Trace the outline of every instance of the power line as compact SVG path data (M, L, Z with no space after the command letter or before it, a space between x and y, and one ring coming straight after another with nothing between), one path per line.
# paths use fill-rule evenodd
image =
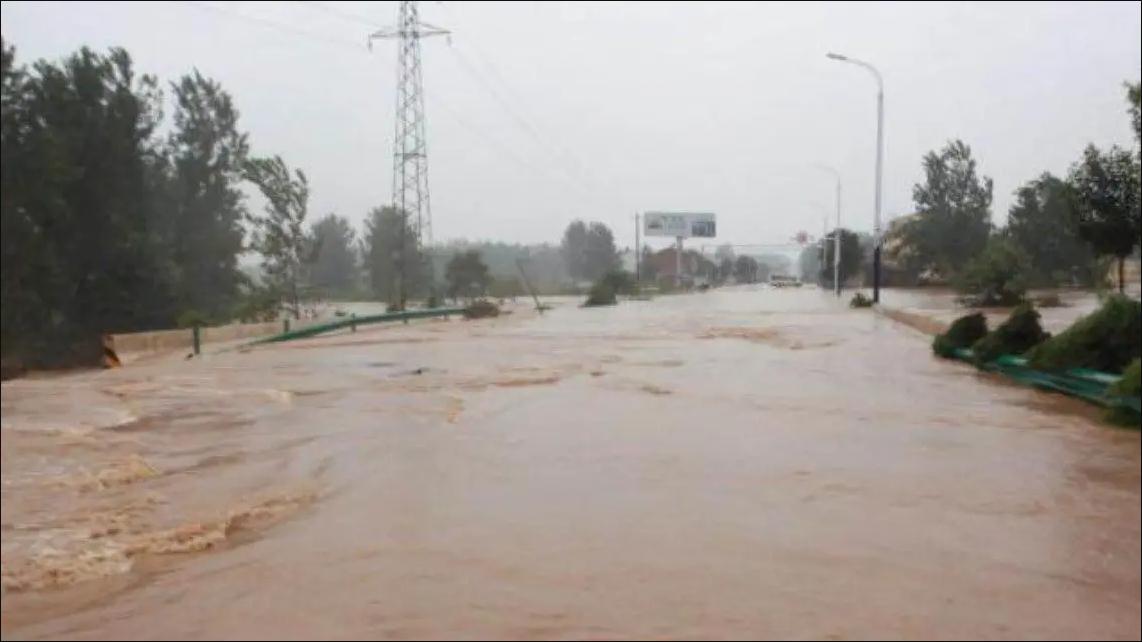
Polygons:
M376 28L383 26L380 22L370 18L353 13L344 11L328 5L328 4L311 0L296 0L299 2L308 6L344 20Z
M515 91L507 82L497 66L479 45L476 38L469 35L465 41L470 47L475 56L488 72L491 78L499 83L500 88L507 92L514 103L522 103L519 92ZM540 143L550 147L554 153L571 162L579 174L591 182L597 183L589 168L573 154L562 146L556 145L540 134L539 128L522 116L516 115L523 121ZM438 0L437 4L441 5L452 15L454 24L461 21L450 5Z
M356 51L360 51L362 47L349 41L330 37L303 30L281 23L256 16L246 14L223 8L219 6L207 4L193 0L183 0L187 5L223 16L241 19L265 27L316 41L343 47L350 47Z

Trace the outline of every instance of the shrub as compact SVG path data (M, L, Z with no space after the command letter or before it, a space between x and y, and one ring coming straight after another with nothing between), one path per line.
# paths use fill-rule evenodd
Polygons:
M1142 355L1142 303L1121 295L1109 296L1098 310L1081 318L1064 331L1044 342L1029 354L1031 367L1044 370L1062 370L1081 367L1115 373L1122 372L1131 361Z
M939 357L950 358L954 356L954 350L969 347L987 334L987 325L986 318L980 313L974 313L957 318L945 333L936 336L933 342L933 350Z
M499 316L500 310L496 304L487 299L480 298L473 301L465 308L463 314L466 319L473 319Z
M434 294L429 296L425 303L425 308L430 309L439 307L439 301L436 295Z
M617 294L624 294L628 295L637 293L637 285L631 273L621 270L612 270L602 276L598 281L606 284Z
M1026 290L1026 276L1031 272L1030 261L1026 253L1009 240L998 237L991 237L982 253L970 261L956 280L956 287L964 296L963 301L973 306L1006 306L1018 304L1022 301Z
M611 305L615 305L617 302L615 289L603 279L592 286L585 301L584 306L589 307Z
M1004 354L1022 354L1047 339L1050 335L1042 330L1039 321L1040 315L1031 305L1024 303L1017 307L1006 321L1000 325L996 329L974 343L972 347L974 361L978 365L989 362Z
M1121 379L1110 388L1110 393L1122 396L1132 396L1137 397L1142 396L1142 360L1136 358L1131 363L1123 372Z
M1139 398L1142 394L1142 360L1135 358L1124 371L1120 380L1109 389L1108 393L1115 396ZM1119 406L1109 409L1106 419L1114 423L1138 429L1142 427L1142 418L1132 409Z
M857 291L853 296L848 305L852 308L867 308L873 305L872 299L868 297L861 292Z

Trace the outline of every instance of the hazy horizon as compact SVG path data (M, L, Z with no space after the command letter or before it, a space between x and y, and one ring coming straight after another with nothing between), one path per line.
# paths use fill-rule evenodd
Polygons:
M830 164L843 173L843 225L859 230L872 229L875 84L864 70L824 58L830 49L875 63L885 79L884 219L911 212L911 187L921 176L921 156L956 137L971 145L981 173L995 178L994 221L1002 225L1015 188L1045 171L1062 175L1087 143L1133 145L1122 82L1139 78L1142 19L1139 3L980 4L464 3L422 2L422 20L453 30L452 43L438 37L423 41L429 163L435 238L558 243L565 225L575 217L610 224L620 246L632 245L634 212L650 210L698 210L718 213L718 243L774 243L803 230L818 234L824 213L833 214L833 179L811 165ZM156 74L165 85L195 67L232 93L256 155L278 154L311 177L311 219L336 211L360 227L368 208L389 202L396 56L392 42L363 46L371 29L396 22L397 3L43 3L3 2L3 38L17 49L17 64L62 57L81 47L122 46L132 54L139 72Z

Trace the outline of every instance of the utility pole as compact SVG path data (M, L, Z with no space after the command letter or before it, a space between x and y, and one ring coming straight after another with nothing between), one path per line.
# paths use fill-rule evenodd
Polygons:
M834 248L833 267L834 290L837 297L841 297L841 285L839 277L839 268L841 260L841 188L841 179L839 171L832 167L821 164L815 164L814 167L832 175L835 180L835 194L836 222L833 242Z
M433 242L427 166L424 103L420 54L420 38L451 34L447 30L419 21L418 4L415 0L401 0L397 27L378 30L366 38L371 49L373 39L392 39L398 41L398 60L392 188L392 205L400 221L399 243L395 255L397 286L397 308L404 309L406 298L406 251L409 218L413 217L416 245L418 249Z
M874 76L877 84L877 121L876 144L875 184L874 237L874 251L873 278L874 282L873 303L879 303L880 297L881 255L882 236L881 221L882 193L883 121L883 80L879 71L874 66L867 62L830 52L826 54L826 58L857 65L866 69Z
M639 285L641 281L640 276L641 276L640 265L641 261L640 244L640 216L637 212L635 215L635 248L636 280L636 285Z

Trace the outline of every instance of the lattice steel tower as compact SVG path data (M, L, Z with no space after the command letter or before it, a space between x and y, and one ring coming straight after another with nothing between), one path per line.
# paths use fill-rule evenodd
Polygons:
M418 4L415 0L403 0L400 4L398 25L394 28L384 28L370 35L368 39L370 46L373 39L393 39L398 41L398 57L392 198L393 207L406 214L406 222L410 220L419 245L427 245L432 243L432 227L427 165L423 87L421 74L420 39L425 37L450 34L447 30L419 21Z

